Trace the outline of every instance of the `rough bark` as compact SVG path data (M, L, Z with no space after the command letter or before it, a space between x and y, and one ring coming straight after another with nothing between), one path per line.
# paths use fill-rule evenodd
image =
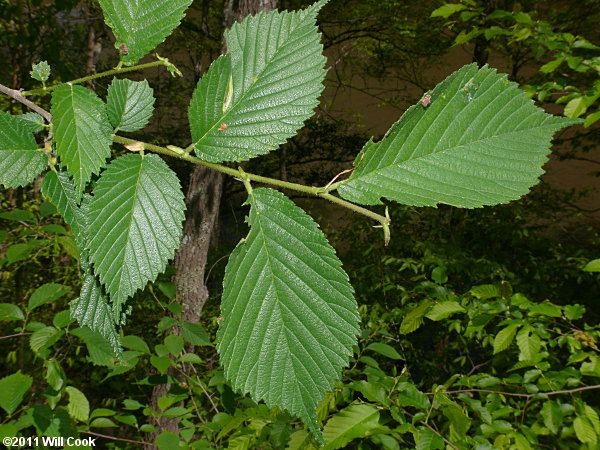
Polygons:
M475 39L475 44L473 54L473 62L477 63L478 67L480 68L487 64L489 57L490 49L488 40L482 34ZM488 0L485 4L484 14L487 15L494 11L497 7L497 0Z
M195 166L192 172L185 201L187 209L182 240L174 262L176 270L175 282L177 287L176 299L182 306L182 320L195 323L199 322L201 312L208 298L209 294L205 281L206 264L211 241L217 238L215 231L217 226L223 185L223 174L201 166ZM262 10L273 10L277 5L277 0L226 0L224 7L224 29L228 28L235 22L250 14L255 14ZM171 418L160 418L150 420L158 432L149 434L147 441L154 442L158 434L164 431L178 432L178 420ZM154 386L151 402L153 410L158 410L157 400L161 397L167 395L171 386L167 384ZM181 374L169 373L179 378ZM150 448L157 449L156 445L152 444ZM171 332L179 333L179 329ZM183 372L187 371L184 365Z

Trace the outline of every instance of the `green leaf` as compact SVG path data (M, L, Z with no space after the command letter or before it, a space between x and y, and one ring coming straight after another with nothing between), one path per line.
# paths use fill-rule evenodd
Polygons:
M487 300L487 299L499 297L501 294L499 288L495 285L488 284L486 285L481 285L471 288L470 293L477 298L483 300Z
M600 377L600 357L590 356L590 362L586 362L582 363L581 367L581 371L582 375L597 377Z
M374 382L368 382L364 380L354 381L349 387L361 393L365 399L374 403L380 403L388 407L390 406L390 401L387 397L388 390L385 388L383 384ZM325 418L329 411L328 407L325 416Z
M587 418L582 416L577 416L573 423L574 428L577 438L583 443L597 444L597 435L591 422Z
M90 418L114 416L117 413L113 410L104 408L98 408L94 410L93 410L90 416ZM136 402L134 401L129 399L125 399L123 402L125 406L125 409L140 409L138 408L129 408L128 405L131 402ZM142 406L140 403L140 407Z
M181 333L183 338L188 342L193 345L200 346L212 346L211 342L210 337L206 331L201 325L193 323L188 322L184 322L181 327Z
M543 172L541 166L545 163L553 133L566 125L577 124L579 120L552 116L537 108L516 86L494 70L486 67L478 69L474 63L463 67L438 85L431 94L431 102L426 108L420 103L409 108L399 121L394 124L382 141L376 143L369 141L363 150L365 156L357 159L356 166L349 179L338 187L339 195L348 200L363 204L379 204L382 197L415 206L434 206L439 203L471 208L508 202L525 195Z
M147 344L143 339L138 336L133 335L129 335L122 338L122 343L124 347L133 350L138 351L142 353L149 354L150 350Z
M314 450L318 449L311 443L313 442L311 434L305 430L298 430L292 434L285 450Z
M447 18L457 12L464 10L467 7L464 5L459 3L457 4L449 4L447 3L442 6L436 9L431 13L430 17L440 17Z
M110 344L116 357L121 359L122 355L122 346L121 337L118 331L114 312L105 293L89 267L84 270L82 278L82 285L79 297L71 303L70 312L70 317L76 319L80 326L87 326L91 330L98 333L101 336ZM88 256L84 255L82 266L86 265Z
M64 328L68 325L73 322L73 320L70 316L70 311L68 310L63 310L55 314L52 320L53 325L57 328Z
M94 365L109 366L113 365L114 359L115 358L114 351L109 341L97 332L93 331L87 327L81 327L70 331L70 334L79 337L86 345L90 359Z
M53 128L57 151L60 159L74 179L77 193L79 198L86 184L91 178L93 174L97 174L105 164L105 160L110 156L110 150L112 129L108 120L104 103L91 91L83 87L65 84L57 87L52 96Z
M137 82L126 79L114 79L108 89L107 104L107 112L111 125L116 129L131 132L139 130L146 126L153 112L155 99L153 95L153 91L146 80Z
M426 317L433 321L437 321L445 319L450 316L456 313L460 312L464 312L465 310L458 302L452 301L446 301L437 303L427 312Z
M27 184L33 181L47 165L47 156L39 149L31 131L31 127L23 120L6 112L0 111L0 184L8 188L16 188Z
M551 432L555 434L559 433L563 418L563 414L561 410L560 405L553 401L546 401L542 407L540 412L544 422L544 424Z
M370 343L366 348L366 350L370 350L380 354L386 357L397 360L404 359L396 350L396 349L389 345L384 343Z
M600 119L600 110L597 111L588 115L585 119L584 123L584 127L587 128L589 127Z
M122 62L127 65L133 65L164 41L179 24L192 0L100 0L100 5L103 11L106 23L114 32L116 39L116 47L120 50Z
M70 288L66 286L60 284L54 283L47 283L37 288L32 294L29 299L28 308L30 312L36 308L45 304L49 302L54 301L65 295L69 292Z
M533 316L540 315L542 316L557 317L557 318L562 316L562 312L561 307L552 303L548 301L545 301L541 303L532 304L529 308L529 315Z
M42 226L42 230L50 234L59 234L66 235L69 233L68 232L64 226L56 224L50 224Z
M12 221L21 221L37 223L37 219L35 215L30 211L19 209L13 209L13 210L0 213L0 218Z
M173 365L173 360L172 360L167 356L158 356L152 355L150 359L150 363L162 374L164 374L165 373L167 369Z
M34 248L31 244L31 241L26 244L16 244L12 245L7 249L6 254L6 258L9 264L12 263L24 260L29 258L29 255Z
M85 230L87 226L85 215L78 205L79 196L73 183L68 173L49 171L45 176L42 182L42 192L47 197L64 219L70 226L80 249L84 249L86 245Z
M90 428L105 428L120 427L117 425L111 420L105 417L98 417L100 418L95 418L90 424Z
M265 188L258 188L249 196L250 210L249 222L251 229L246 239L242 240L231 254L224 278L224 289L221 309L224 319L218 331L218 348L225 375L234 389L250 393L256 401L264 400L269 407L276 406L301 418L318 438L322 440L316 420L316 406L340 375L341 368L347 364L359 330L359 317L353 290L334 250L311 217L280 192Z
M189 109L190 126L196 155L205 160L213 162L241 161L270 152L295 134L307 118L312 116L323 88L325 58L322 53L319 30L315 25L316 16L327 0L323 0L302 11L292 12L261 12L255 16L248 17L224 33L229 55L218 58L197 85Z
M396 438L386 434L379 433L370 435L369 439L376 447L374 448L379 448L383 450L400 450L400 447Z
M50 359L43 362L46 369L46 374L44 378L52 388L56 391L60 391L64 384L66 377L65 373L60 364L56 359Z
M24 320L24 315L21 309L16 305L8 303L0 303L0 320L6 321L19 320Z
M171 450L179 448L179 438L177 434L167 431L163 431L156 439L156 444L160 450Z
M38 81L43 82L47 81L50 75L51 71L50 65L46 61L42 61L36 64L32 64L32 70L30 73L31 77Z
M583 96L579 96L570 100L565 106L564 113L565 116L571 118L575 118L580 116L586 112L588 105L587 105Z
M515 336L517 330L522 324L511 324L502 329L494 338L493 347L494 351L492 352L495 354L507 349L511 344Z
M0 379L0 391L3 395L0 395L0 407L5 410L8 415L10 415L15 411L22 401L25 395L30 388L33 380L30 376L23 374L18 370L16 373Z
M587 418L592 424L596 433L600 435L600 420L598 414L595 409L587 404L584 404L584 408L585 414Z
M90 407L89 408L89 403L86 397L82 392L75 388L71 386L67 386L65 389L69 396L69 402L67 406L67 410L70 416L74 419L82 422L86 422L88 420Z
M352 404L330 418L323 430L323 434L326 443L323 450L332 450L344 447L353 439L366 437L372 431L379 426L379 412L377 408L369 404Z
M417 432L415 439L417 441L416 450L437 450L444 449L444 442L442 438L437 434L428 428L423 427Z
M44 350L48 348L58 341L63 334L63 332L51 326L47 326L36 331L31 335L30 340L30 346L34 353L39 354Z
M428 300L423 300L421 303L406 314L401 323L399 331L400 334L408 334L416 330L421 326L423 322L423 318L425 314L431 305L432 302Z
M183 349L184 345L183 337L176 335L169 335L165 337L164 342L170 353L174 356L179 355Z
M197 364L201 364L204 362L199 356L194 353L185 353L179 357L178 360L179 362L183 362Z
M34 133L42 130L45 123L43 118L40 114L32 112L27 113L16 116L17 118L22 120L22 122L26 127L30 131Z
M39 436L62 437L73 436L73 437L77 436L76 430L72 427L70 418L67 412L64 408L57 408L53 411L48 404L32 405L28 411Z
M519 359L520 361L527 360L536 360L541 347L541 340L538 334L534 332L531 327L527 326L520 330L516 338L517 344L520 350Z
M422 392L418 390L414 384L407 382L401 382L395 387L399 392L398 398L400 405L405 406L411 406L415 408L422 409L428 409L430 406L430 402L426 395Z
M94 190L94 196L90 204L89 249L95 272L105 286L113 303L115 318L119 319L122 306L126 299L154 279L165 267L168 260L172 258L180 240L185 206L178 178L162 159L156 155L127 154L112 161L100 177Z
M549 73L554 71L565 61L565 57L564 56L555 59L547 63L540 67L540 72L545 73Z
M459 440L464 438L471 425L471 419L458 404L454 402L451 402L442 408L444 415L450 420L450 436L451 440Z
M600 272L600 259L595 259L590 261L589 261L583 269L584 271L593 272Z

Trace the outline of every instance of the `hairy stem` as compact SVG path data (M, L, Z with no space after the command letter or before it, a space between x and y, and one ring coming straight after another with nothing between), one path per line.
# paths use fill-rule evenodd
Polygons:
M67 82L70 84L80 84L93 79L136 70L140 70L163 65L164 66L170 66L171 64L167 60L161 59L153 62L127 67L119 67L103 72L91 75ZM22 96L37 95L42 95L52 91L64 83L60 83L55 85L39 89L21 92Z
M497 394L508 396L519 397L529 399L536 397L541 397L543 395L549 396L558 395L571 394L591 390L596 390L600 389L600 385L589 385L567 390L563 390L540 392L528 394L522 393L515 393L500 391L481 389L463 389L448 391L444 391L443 394L449 394L468 393L477 392ZM432 396L436 393L424 393L428 395Z
M241 180L248 180L292 190L302 192L323 198L358 213L377 221L383 229L386 245L389 240L390 230L389 232L390 218L386 217L335 196L329 193L331 186L327 188L308 186L267 177L245 172L240 169L235 169L222 165L205 161L193 156L189 155L185 150L174 147L169 148L147 143L142 143L144 149L158 153L182 159L192 163L204 166L232 176ZM129 145L138 143L139 141L123 137L117 135L113 135L113 141L120 144Z
M0 92L5 94L43 116L46 121L50 124L52 117L50 113L24 97L25 93L17 90L11 89L1 84L0 85Z
M204 166L232 176L242 180L248 180L305 193L323 198L353 211L366 216L380 223L379 227L383 229L385 246L390 241L390 217L382 216L372 211L337 197L329 193L342 183L340 182L330 184L324 187L313 187L248 173L240 169L237 170L226 166L205 161L190 155L186 150L171 146L169 148L141 142L116 135L113 135L113 141L124 145L131 151L139 151L139 144L142 144L142 148L158 153L179 158L195 164ZM53 118L50 113L28 100L23 96L49 92L59 85L39 90L22 92L0 85L0 91L10 96L40 114L50 123ZM155 62L124 68L119 68L71 81L71 84L81 83L96 78L127 71L141 69L161 65L169 66L171 64L166 60L161 59Z

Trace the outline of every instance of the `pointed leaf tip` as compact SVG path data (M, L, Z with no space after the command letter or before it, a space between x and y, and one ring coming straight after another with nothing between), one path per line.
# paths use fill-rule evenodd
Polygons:
M369 141L363 150L364 156L348 180L338 188L340 195L347 200L363 204L379 204L382 197L408 205L431 206L441 203L470 208L509 202L525 195L543 172L542 165L546 162L552 136L557 130L581 121L549 115L535 105L506 77L487 67L479 69L473 63L460 69L438 85L431 93L426 107L420 103L409 108L379 143Z
M228 54L217 59L199 82L194 93L189 110L190 127L196 155L204 160L212 162L235 161L244 161L275 150L289 138L294 136L308 118L312 116L320 95L324 88L325 64L319 32L315 24L316 15L325 2L320 2L302 11L292 12L262 12L233 25L225 34Z
M126 79L114 79L108 89L107 104L107 111L111 124L115 128L128 132L136 131L144 128L147 124L153 112L155 99L153 95L153 91L146 80L137 82Z
M251 229L246 239L240 242L230 257L225 274L223 299L221 307L223 319L218 332L218 348L226 377L237 391L249 392L256 401L264 400L269 407L276 406L301 418L321 442L322 438L316 419L316 406L340 375L342 367L347 364L359 330L359 317L353 290L334 250L311 217L280 192L265 188L258 188L248 197L251 207L249 222Z

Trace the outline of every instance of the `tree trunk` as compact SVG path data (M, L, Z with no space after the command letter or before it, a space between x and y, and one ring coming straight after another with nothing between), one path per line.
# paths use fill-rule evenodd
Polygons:
M473 54L473 62L477 63L478 67L480 68L487 64L489 57L489 43L485 36L481 35L475 39L475 44ZM487 0L485 3L484 15L487 16L497 8L497 0Z
M223 174L201 166L195 166L192 172L185 201L187 207L182 240L174 262L176 270L175 281L177 288L176 300L182 305L182 317L184 321L199 323L200 315L209 295L205 280L207 257L211 242L218 238L214 234L218 220L223 184ZM262 10L270 11L276 8L278 0L226 0L224 7L224 30L248 15L257 13ZM158 432L149 434L147 441L153 443L158 435L165 430L178 434L178 420L173 418L150 419ZM167 395L171 386L168 384L156 385L152 394L151 405L154 410L158 410L157 400L161 397ZM179 374L169 373L179 378ZM156 445L152 444L151 448L156 449ZM185 364L182 369L187 372ZM179 329L172 332L179 333Z

